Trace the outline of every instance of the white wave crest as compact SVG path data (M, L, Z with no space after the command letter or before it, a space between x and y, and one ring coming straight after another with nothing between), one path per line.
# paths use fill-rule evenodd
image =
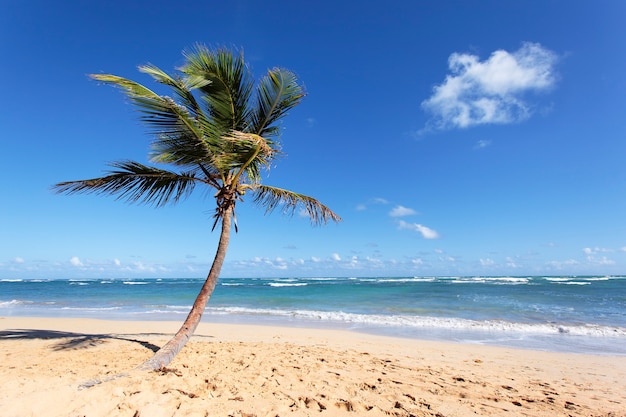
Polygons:
M293 287L306 286L309 284L305 283L295 283L277 282L274 282L267 284L272 287Z
M4 308L13 306L29 304L33 304L33 302L32 301L28 301L18 300L14 299L14 300L2 302L0 302L0 308Z
M596 325L569 325L553 323L519 323L500 320L491 320L481 321L457 318L398 315L373 315L338 312L333 312L306 310L257 309L238 307L227 307L221 308L217 307L208 309L212 314L225 315L229 314L266 316L280 316L306 320L338 322L379 327L389 326L415 328L445 329L458 330L472 330L494 332L504 332L542 334L565 334L582 336L608 337L606 336L626 337L626 328Z

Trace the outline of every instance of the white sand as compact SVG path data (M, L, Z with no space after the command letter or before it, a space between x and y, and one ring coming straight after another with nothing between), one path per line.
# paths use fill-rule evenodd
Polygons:
M44 416L127 416L131 417L188 416L469 416L587 416L626 417L626 357L616 357L554 353L382 337L345 331L201 323L194 337L165 372L139 372L132 369L153 354L151 349L164 343L180 324L176 322L132 322L83 319L53 319L0 317L0 415L5 417ZM107 379L122 373L128 374L82 390L80 385L94 379Z

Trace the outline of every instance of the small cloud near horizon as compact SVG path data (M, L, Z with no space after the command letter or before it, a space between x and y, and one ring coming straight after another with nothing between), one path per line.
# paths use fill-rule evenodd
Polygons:
M481 266L486 267L494 266L496 264L495 261L489 258L483 259L484 258L480 258L479 261L481 265Z
M418 214L415 210L405 207L401 205L398 205L391 210L389 214L392 217L400 217Z
M591 255L599 253L609 253L614 251L612 249L596 247L592 248L588 247L584 248L583 247L583 252L587 255Z
M440 237L438 232L428 227L415 223L409 223L402 220L398 221L398 225L401 230L410 230L415 231L421 234L423 238L428 239L436 239Z
M519 122L530 117L532 110L525 97L525 93L546 91L554 86L557 78L554 67L558 56L538 43L526 42L516 51L495 50L486 61L480 61L478 56L466 53L454 53L450 55L448 64L450 72L442 83L433 87L433 95L422 102L422 108L432 114L432 118L423 131L463 128L486 124L505 124Z
M83 265L83 264L78 257L74 256L69 260L70 264L71 264L76 267L82 267Z

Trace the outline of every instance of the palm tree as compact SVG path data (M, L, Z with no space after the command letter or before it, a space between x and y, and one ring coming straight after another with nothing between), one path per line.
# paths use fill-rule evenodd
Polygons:
M277 140L280 132L279 123L289 110L301 102L304 92L295 75L286 69L272 68L255 84L242 53L237 53L221 48L211 50L202 44L184 52L185 62L175 75L169 75L153 65L140 66L139 70L172 90L176 99L159 95L139 83L111 74L92 74L93 79L119 87L138 109L153 138L151 161L160 164L172 164L177 170L167 170L133 161L120 161L112 163L107 175L98 178L57 183L53 188L58 192L67 194L82 193L110 194L127 201L161 206L183 200L198 185L214 187L216 204L213 228L220 222L221 231L216 253L209 273L185 321L175 336L139 368L153 370L167 366L194 333L216 284L227 252L232 224L237 228L235 205L248 193L268 213L277 208L286 215L303 208L314 225L341 220L338 215L315 199L298 193L261 184L262 169L268 169L280 152Z

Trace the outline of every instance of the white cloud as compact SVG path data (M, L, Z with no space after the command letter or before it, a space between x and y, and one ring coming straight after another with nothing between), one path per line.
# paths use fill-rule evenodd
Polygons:
M310 218L310 216L306 209L300 208L298 211L298 216L301 218Z
M14 260L14 263L21 264L25 262L25 260L24 259L20 257L16 257Z
M455 128L465 128L482 124L501 124L521 121L530 116L531 108L524 100L524 94L530 91L545 91L554 85L556 77L554 67L557 60L556 54L536 43L524 43L520 49L512 53L502 50L497 50L485 61L480 62L477 55L454 53L449 57L449 69L451 73L442 84L435 86L433 95L422 103L422 107L433 114L434 118L430 123L432 127L440 129Z
M567 259L569 260L561 261L551 261L547 263L547 265L555 269L559 270L564 268L576 266L580 265L580 262L576 260L572 259Z
M474 149L482 149L487 147L491 145L491 141L489 140L479 140L474 147Z
M592 248L588 247L584 248L583 247L583 252L587 255L591 255L599 253L606 253L613 252L613 250L611 249L596 247Z
M341 261L341 258L339 254L335 253L334 252L331 256L331 258L335 261Z
M366 203L361 203L357 205L356 210L361 211L362 211L367 209L369 205L385 205L390 203L386 200L387 199L377 197L377 198L372 199L365 204Z
M400 229L411 230L415 231L421 234L423 238L428 239L436 239L440 237L438 233L434 230L420 224L414 223L408 223L404 221L400 220L398 223Z
M121 264L120 260L118 259L114 259L113 262L115 266L120 266Z
M384 263L381 259L372 257L371 256L367 256L365 259L367 262L369 267L376 268L382 268L384 267Z
M390 211L389 215L392 217L400 217L418 214L415 210L399 205L398 205Z
M625 252L626 252L626 246L623 247L622 248L621 246L620 251Z
M600 258L596 258L592 256L588 256L587 259L589 263L600 265L614 265L616 262L604 256Z
M484 259L481 258L480 261L481 266L491 266L495 265L495 261L494 261L491 259L490 258Z
M506 260L506 266L512 268L518 268L519 266L512 257L507 257Z
M132 267L128 268L129 270L140 271L148 271L152 272L156 270L154 268L139 261L135 261L134 263L133 261Z
M77 267L82 267L83 265L83 264L78 257L75 256L71 258L69 262L74 266Z

